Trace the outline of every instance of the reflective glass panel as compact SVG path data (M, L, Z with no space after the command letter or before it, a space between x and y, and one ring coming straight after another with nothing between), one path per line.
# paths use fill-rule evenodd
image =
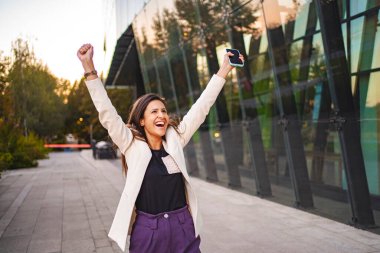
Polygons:
M350 219L350 209L347 196L347 186L338 131L334 130L331 123L332 105L329 86L326 75L325 53L314 2L309 0L215 1L152 0L148 2L144 9L135 19L134 26L141 64L147 91L158 92L167 98L169 110L183 115L198 98L213 74L218 71L226 47L235 47L247 53L246 68L235 69L227 76L224 88L201 128L194 136L190 152L195 152L200 178L212 178L224 185L230 184L235 172L241 183L241 190L255 194L257 180L254 169L258 159L257 151L263 151L260 156L264 161L275 201L294 206L295 196L290 159L305 159L310 182L300 182L310 184L316 212L346 222ZM373 195L379 196L380 130L379 88L380 72L359 72L351 77L351 87L359 89L361 141L370 191ZM345 47L351 57L351 71L366 70L380 67L379 48L380 38L378 30L367 30L375 24L369 14L350 21L351 32L347 35L347 24L342 24ZM295 122L299 128L303 150L289 152L289 128L294 130ZM289 113L293 120L287 127L282 124L281 108L294 102L297 108ZM359 13L369 8L368 2L351 1L351 13ZM337 1L341 18L347 18L345 1ZM363 52L374 55L365 61L359 62L364 56ZM268 35L276 36L269 44ZM363 62L371 66L363 68ZM265 18L262 11L263 5L265 10ZM279 74L274 77L275 69ZM376 12L376 20L380 17Z
M380 68L380 32L379 25L377 25L376 33L375 38L374 46L373 51L374 49L373 53L372 68ZM378 13L377 20L379 23L380 17L380 11Z
M380 126L379 122L380 110L380 88L379 84L380 76L380 72L375 72L370 75L369 84L360 84L361 104L361 116L360 120L361 128L361 141L365 164L370 192L373 194L380 195L380 165L379 161L380 157L380 134Z
M299 8L297 16L295 20L295 24L294 39L296 39L305 35L306 31L308 18L309 14L309 7L310 3L305 3L307 4L303 4L298 7Z
M351 41L350 39L351 45L351 72L356 73L358 70L359 56L361 51L359 50L361 49L362 37L363 25L364 17L359 17L361 18L356 19L351 22Z
M350 12L351 16L362 12L366 10L367 0L350 0Z

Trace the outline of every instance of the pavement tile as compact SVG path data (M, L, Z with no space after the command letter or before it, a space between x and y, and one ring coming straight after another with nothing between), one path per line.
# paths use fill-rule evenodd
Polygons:
M17 253L21 252L23 253L27 252L27 249L32 236L29 235L27 236L18 236L4 237L4 236L0 238L0 248L2 253Z
M112 241L111 243L112 247L112 249L115 251L113 252L119 253L123 253L119 247L116 243ZM129 243L127 243L126 248L127 250L129 247Z
M13 202L17 197L23 189L23 187L16 187L12 186L14 187L8 187L7 191L3 193L0 197L0 200L11 200Z
M62 227L56 226L58 227L52 227L46 226L48 227L40 227L37 229L35 229L32 235L32 239L61 239L62 237Z
M42 205L42 204L41 200L26 200L28 201L24 201L20 207L19 206L18 212L26 211L30 211L34 210L35 211L39 211L41 209Z
M114 253L114 249L113 251L112 247L103 247L101 248L96 248L96 253Z
M221 245L217 242L213 242L213 241L206 243L202 243L202 240L200 246L201 252L216 252L221 253L225 252L222 245ZM249 251L247 252L252 252L250 251Z
M96 252L95 247L93 240L94 239L88 238L90 239L76 240L64 240L62 243L62 253L94 253Z
M83 221L87 221L87 217L86 213L69 213L71 214L64 213L63 217L63 221L66 222L72 222Z
M96 219L91 219L90 221L89 219L90 228L91 226L91 231L94 231L101 230L105 229L102 222L100 221L102 220Z
M92 160L90 152L85 151L80 153L51 153L51 159L43 160L40 168L13 171L0 181L0 220L2 211L6 212L14 201L27 184L32 186L0 240L0 252L47 252L51 253L76 252L84 253L89 252L105 253L110 252L122 253L118 246L107 236L125 182L121 175L119 161ZM309 213L203 181L192 177L200 202L200 210L203 215L204 225L201 236L201 252L266 253L296 252L309 253L319 252L328 253L348 252L369 253L380 252L380 236L366 231L361 230ZM55 170L50 169L53 161Z
M380 239L379 236L370 232L354 228L351 227L351 229L345 232L341 233L342 236L346 237L358 242L366 244L371 246L376 245L380 243Z
M94 239L96 249L97 248L104 247L109 247L107 246L111 247L111 241L110 243L109 239Z
M107 231L105 230L98 230L96 231L92 231L92 235L94 239L104 239L108 238Z
M48 199L46 198L41 201L41 208L62 208L63 206L63 200L62 198L58 198Z
M325 219L321 219L314 225L316 225L324 229L337 233L342 233L351 231L356 229L348 225L341 223L335 222L331 222L331 220Z
M98 214L96 210L92 209L93 210L87 210L87 215L89 219L98 218L99 215Z
M45 197L46 191L46 186L41 186L37 184L39 183L35 181L34 184L31 189L27 196L26 195L25 201L32 201L41 200Z
M75 230L63 230L63 241L70 240L77 240L88 239L92 238L92 235L89 229L77 229Z
M25 223L19 222L13 222L12 220L11 224L7 227L2 236L3 237L10 237L26 235L31 235L33 232L35 225L34 223L29 222Z
M2 200L0 198L0 212L5 213L11 205L13 203L14 199ZM0 215L0 219L2 216L3 215Z
M45 208L41 208L39 215L38 220L42 220L57 219L62 219L63 213L62 207L43 207Z
M68 215L77 214L84 214L85 216L86 211L85 207L81 205L70 205L64 204L64 208L63 210L64 216Z
M263 253L267 252L269 253L273 252L284 253L322 253L320 252L327 253L331 253L328 251L324 251L320 248L315 246L314 247L310 247L307 243L297 240L293 240L293 241L276 244L273 244L262 251Z
M370 252L374 250L374 248L370 246L352 240L343 236L343 235L339 234L329 231L324 231L317 228L313 228L309 227L310 228L299 229L304 232L302 236L298 236L299 240L305 242L309 247L314 248L319 248L322 250L319 252L329 252L333 253L338 252L350 253L350 252L354 253L359 252Z
M63 224L63 231L65 235L66 231L68 233L70 233L70 231L77 230L88 230L90 233L90 227L87 221L85 219L84 221L78 220L74 220L72 221L64 221Z
M111 225L114 217L110 214L106 214L108 215L104 215L100 216L101 220L103 223L103 224L107 225Z
M43 238L39 239L32 239L30 242L27 253L46 253L57 252L61 251L61 240L59 239L50 239Z

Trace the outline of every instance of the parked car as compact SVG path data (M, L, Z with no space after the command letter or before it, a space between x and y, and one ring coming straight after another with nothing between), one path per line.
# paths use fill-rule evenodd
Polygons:
M93 155L94 154L94 159L116 159L117 157L117 153L115 149L113 148L113 144L109 142L104 141L100 141L95 144Z

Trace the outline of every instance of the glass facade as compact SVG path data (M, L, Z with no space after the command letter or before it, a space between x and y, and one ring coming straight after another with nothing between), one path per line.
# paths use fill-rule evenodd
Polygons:
M190 142L185 151L190 171L192 175L285 204L300 207L312 212L347 223L367 228L380 224L380 38L379 30L380 0L342 0L338 1L282 0L247 1L241 0L207 1L187 0L150 0L133 20L133 28L146 92L159 93L168 100L168 110L182 117L198 97L213 74L217 72L226 48L237 48L246 58L245 67L233 70L205 122Z

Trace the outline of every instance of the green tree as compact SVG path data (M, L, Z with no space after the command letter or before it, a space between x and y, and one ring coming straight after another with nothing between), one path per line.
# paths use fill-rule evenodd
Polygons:
M62 79L58 80L41 61L36 58L27 41L20 38L12 43L12 57L4 57L0 51L0 170L37 166L37 160L45 157L48 151L44 147L44 142L49 142L57 135L63 131L64 121L66 109L64 102L69 85L68 81Z
M6 88L5 92L10 98L10 104L13 111L7 116L11 118L16 127L24 129L25 136L31 131L35 132L37 135L46 139L50 139L59 132L61 131L64 125L65 109L62 96L61 98L57 92L58 82L57 78L50 73L49 69L38 60L36 58L33 51L29 47L28 42L18 38L12 45L13 59L7 79L9 84Z
M7 82L9 66L9 57L7 57L3 56L1 50L0 53L0 118L4 118L7 113L6 111L10 111L7 109L7 105L9 105L9 97L5 96L5 91L7 86Z
M100 123L98 118L98 114L87 89L83 79L74 84L67 98L67 109L68 113L65 124L65 133L72 133L78 138L81 143L90 143L90 128L92 125L92 135L95 140L103 140L107 139L108 135L106 131ZM130 89L112 89L107 91L109 97L119 114L123 119L125 123L127 119L127 114L133 99L133 91Z

